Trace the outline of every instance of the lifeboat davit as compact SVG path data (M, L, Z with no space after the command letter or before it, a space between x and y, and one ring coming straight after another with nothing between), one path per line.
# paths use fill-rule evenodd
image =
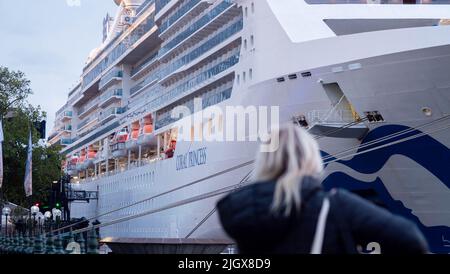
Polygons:
M111 149L113 158L118 158L125 157L128 155L126 147L126 143L128 139L129 134L126 130L122 130L122 131L116 134L115 139L112 145L111 144Z
M138 138L137 144L143 146L156 146L157 144L157 139L154 133L153 129L153 125L150 118L146 118L144 125L141 130L141 133Z
M126 149L129 150L135 150L139 146L137 142L138 141L139 133L139 125L133 127L128 137L128 139L126 143Z

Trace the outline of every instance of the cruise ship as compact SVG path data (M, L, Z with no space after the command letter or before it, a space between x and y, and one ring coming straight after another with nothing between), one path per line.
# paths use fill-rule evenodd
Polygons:
M57 112L54 129L48 141L52 145L62 145L63 170L71 179L70 189L73 196L70 205L71 216L100 220L100 237L115 253L220 253L232 242L221 228L215 208L216 202L227 193L251 182L252 164L261 139L251 135L251 122L228 128L235 118L227 112L229 108L241 106L249 122L255 108L262 119L263 106L272 123L293 123L308 130L319 141L326 166L322 181L325 188L344 187L416 222L428 240L432 253L450 253L450 49L450 0L138 0L116 0L117 13L104 19L103 43L89 54L79 82L68 95L67 103ZM207 140L207 136L224 132L245 136L229 140ZM196 114L210 110L223 110L224 114L208 119L195 119ZM186 116L174 116L173 112L180 107L192 113ZM181 130L180 124L187 120L193 122L191 128ZM179 136L202 136L189 141Z

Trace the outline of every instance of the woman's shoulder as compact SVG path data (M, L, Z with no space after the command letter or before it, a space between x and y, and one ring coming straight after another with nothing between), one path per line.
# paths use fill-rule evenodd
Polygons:
M250 198L261 198L265 196L273 196L275 189L276 182L272 181L267 181L263 182L252 182L251 184L240 187L239 189L229 194L223 198L218 202L219 205L228 202L233 201L233 203L243 201L241 202L249 201Z

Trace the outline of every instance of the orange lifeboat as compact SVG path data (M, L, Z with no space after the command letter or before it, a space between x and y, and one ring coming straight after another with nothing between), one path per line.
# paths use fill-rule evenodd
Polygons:
M126 128L124 128L119 132L115 135L113 143L111 145L112 157L117 158L126 157L127 155L126 143L129 135Z
M156 146L156 141L157 139L154 133L154 131L153 124L151 116L148 116L144 118L144 125L142 126L140 134L138 138L137 144L143 146Z
M93 145L90 145L88 149L88 151L86 156L85 165L88 167L90 167L94 165L94 161L96 157L97 153L97 151Z
M128 150L132 150L136 149L139 145L137 143L137 139L138 141L140 126L138 121L131 126L131 130L129 134L128 139L126 143L126 149Z
M86 157L86 151L84 148L81 152L81 154L79 158L78 157L77 169L78 171L82 171L86 169L85 163Z

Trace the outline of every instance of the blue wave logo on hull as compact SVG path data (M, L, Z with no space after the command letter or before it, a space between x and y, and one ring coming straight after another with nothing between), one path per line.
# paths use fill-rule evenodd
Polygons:
M384 166L391 156L396 155L401 155L409 158L421 165L440 180L446 187L450 189L450 171L449 167L450 159L450 151L447 147L428 135L424 136L383 148L375 150L369 153L358 155L349 160L339 160L337 162L363 174L373 174L379 172ZM379 202L392 212L403 216L415 222L424 234L428 241L431 251L435 253L450 253L450 227L444 226L438 226L426 227L416 216L412 214L412 210L408 208L400 201L394 199L390 194L379 177L373 183L362 182L348 175L341 172L335 172L327 177L323 182L324 188L329 189L336 187L344 188L350 191L360 193L370 193L371 199ZM410 128L398 125L388 125L376 129L370 132L363 140L362 145L367 143ZM408 133L358 150L358 152L383 145L398 140L421 133L419 130L414 130ZM330 156L326 153L322 152L323 156Z

